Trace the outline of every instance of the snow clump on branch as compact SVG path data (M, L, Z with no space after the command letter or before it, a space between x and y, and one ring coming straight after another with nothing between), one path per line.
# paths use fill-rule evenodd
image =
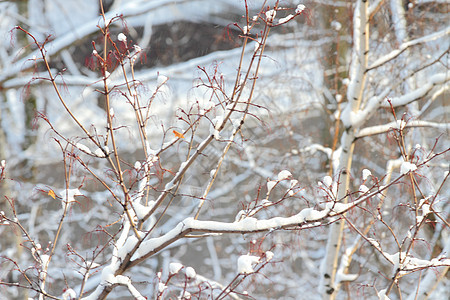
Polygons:
M253 265L259 263L260 259L259 257L250 255L243 255L238 258L238 263L237 261L238 267L238 273L243 274L249 274L254 272Z

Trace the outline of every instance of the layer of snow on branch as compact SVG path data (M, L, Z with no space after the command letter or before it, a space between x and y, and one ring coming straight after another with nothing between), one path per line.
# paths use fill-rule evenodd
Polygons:
M163 282L159 282L158 285L158 291L159 293L163 293L167 287Z
M86 146L84 144L78 143L77 142L76 146L78 149L86 153L90 154L92 153L90 149Z
M337 282L353 281L358 278L358 274L349 274L345 273L345 269L349 267L351 260L350 258L352 254L352 248L350 247L345 250L345 251L341 258L340 266L337 272L335 281Z
M260 258L256 256L248 255L243 255L238 258L237 266L238 264L238 273L243 274L249 274L254 272L253 265L259 263Z
M368 177L372 175L371 171L367 169L364 169L362 172L362 178L365 182L368 178Z
M76 202L74 196L80 196L82 195L79 189L67 189L60 192L60 195L62 199L62 207L63 209L67 209L69 206L68 204L75 202Z
M275 186L278 182L274 180L270 180L272 181L268 181L267 184L267 194L271 194L270 193Z
M328 187L330 187L331 186L333 181L331 177L329 176L325 176L323 179L323 183Z
M269 262L274 257L274 253L270 251L266 251L265 253L266 261Z
M180 263L170 263L169 266L169 270L170 274L177 274L183 267L184 266Z
M324 189L329 190L332 194L333 196L337 195L337 183L333 181L333 178L329 176L324 176L323 180L322 182L318 182L318 186L320 187L324 186ZM325 196L329 194L325 192Z
M149 201L149 205L147 206L143 205L137 201L133 203L133 207L136 213L136 217L137 215L138 219L142 219L150 212L153 207L155 203L155 201Z
M403 162L402 162L400 170L401 174L406 174L411 171L412 172L416 170L417 170L417 166L415 164L405 161Z
M369 188L368 187L364 185L360 185L359 190L359 192L363 193L367 193L369 190Z
M94 153L96 156L101 158L106 157L104 152L101 148L97 148L99 149L96 149ZM104 149L108 155L110 153L109 150L108 146L104 146Z
M293 16L295 15L290 14L289 15L283 18L280 18L278 22L278 24L283 24L288 22L295 17Z
M279 182L280 181L285 180L290 178L291 177L292 177L291 171L290 173L288 170L283 170L280 172L279 173L277 177Z
M407 256L405 252L401 252L400 256L398 252L392 255L385 252L385 256L389 258L394 264L394 270L400 269L402 271L411 271L420 268L436 267L443 266L450 266L450 259L439 259L435 258L430 260L425 260L416 258L411 256Z
M266 19L268 22L272 22L274 19L276 15L276 11L272 9L270 10L269 10L265 13Z
M121 42L126 43L127 39L128 38L124 35L126 34L120 33L118 35L118 40Z
M67 189L60 192L61 199L62 198L63 198L65 202L75 202L74 196L78 196L82 195L78 188L74 189Z
M348 204L336 202L327 202L325 208L324 212L327 213L331 211L337 214L341 213L348 209L352 207L352 203L346 203Z
M189 278L194 278L196 277L196 273L195 269L191 267L187 267L185 270L186 276Z
M295 11L296 14L298 14L302 13L305 9L306 8L305 5L301 4L300 4L298 5L297 6L297 7Z
M160 86L164 84L168 81L169 78L167 76L160 74L158 74L157 81L158 86Z
M62 298L63 300L67 300L76 299L77 298L77 294L76 293L73 289L70 288L66 290L65 291L62 296Z
M242 233L260 231L267 231L283 227L296 226L306 221L312 222L322 220L332 211L332 216L342 212L352 207L351 203L346 204L333 202L328 202L324 210L316 210L312 208L306 208L302 210L297 214L289 217L276 217L264 220L259 220L252 217L248 217L232 223L196 220L193 218L186 218L174 228L165 234L159 237L149 239L143 242L132 259L133 261L143 257L157 250L166 243L176 239L189 231L195 231L202 232L204 231L220 233L229 232L240 232Z
M133 249L138 242L139 241L136 236L129 236L126 241L124 245L118 249L118 256L122 261L128 253Z
M431 76L428 80L428 82L421 84L419 88L410 92L399 97L395 97L390 99L390 101L394 107L402 106L417 100L424 96L436 85L443 84L448 81L448 74L444 73L439 73ZM382 103L382 107L390 107L391 104L387 100Z
M383 289L381 290L377 293L378 295L379 300L390 300L390 299L386 294L386 289Z

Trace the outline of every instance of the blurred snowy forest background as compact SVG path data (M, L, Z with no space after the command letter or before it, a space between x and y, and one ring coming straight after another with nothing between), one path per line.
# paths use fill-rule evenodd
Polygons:
M105 21L97 0L21 0L0 2L0 295L0 299L76 299L80 297L122 299L389 299L449 299L450 292L449 180L450 79L449 64L450 30L448 1L416 0L326 1L279 1L276 16L270 15L276 1L238 0L104 0ZM105 22L113 42L125 47L135 63L108 65L108 75L95 53L102 56ZM88 131L82 129L63 106L32 36L45 45L46 55L57 88L71 113ZM148 111L143 131L138 111ZM262 65L245 70L255 57ZM110 88L107 102L103 93L106 85ZM265 29L274 26L264 41ZM180 224L189 224L187 233Z

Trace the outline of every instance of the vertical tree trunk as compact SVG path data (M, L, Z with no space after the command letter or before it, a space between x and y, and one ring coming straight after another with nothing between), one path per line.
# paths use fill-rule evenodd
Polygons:
M339 181L339 185L337 199L344 203L347 202L347 194L349 187L355 134L358 129L352 122L352 116L358 112L362 101L366 76L366 72L368 59L368 43L369 31L368 0L359 0L356 5L353 23L353 35L354 43L352 53L352 60L349 73L350 81L347 92L347 105L343 112L341 117L344 127L344 132L341 138L341 152L338 167L335 178ZM344 220L331 225L329 231L325 257L322 263L321 270L321 279L320 290L323 299L335 299L339 289L339 284L336 280L336 273L344 226Z

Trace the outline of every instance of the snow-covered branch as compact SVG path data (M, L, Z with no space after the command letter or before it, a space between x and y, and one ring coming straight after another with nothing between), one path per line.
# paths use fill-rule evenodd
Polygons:
M384 56L379 58L374 62L367 68L366 72L379 67L390 61L394 59L409 48L413 46L432 41L442 38L444 38L450 34L450 27L447 28L431 34L406 42L400 45L398 49L392 51Z
M355 138L359 138L388 132L389 131L394 128L399 128L399 122L391 122L386 124L368 127L361 129L358 133ZM427 127L434 128L442 130L450 130L450 123L439 123L427 121L417 120L413 120L406 122L402 128Z
M422 84L419 88L404 95L397 97L390 98L382 103L382 107L389 107L391 106L396 107L403 106L418 100L426 95L437 85L445 84L450 81L450 75L447 73L438 73L430 77L426 83Z

